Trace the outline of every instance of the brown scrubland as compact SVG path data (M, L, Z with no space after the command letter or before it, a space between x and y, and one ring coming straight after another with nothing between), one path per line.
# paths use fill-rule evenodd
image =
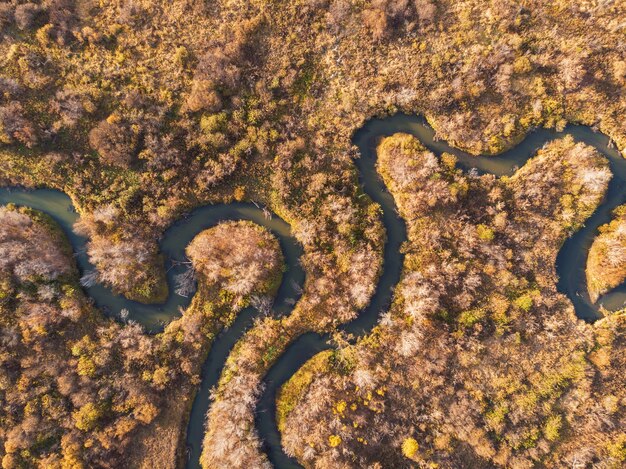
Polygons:
M183 441L192 395L199 378L199 368L213 337L234 319L234 314L249 303L252 294L273 295L282 275L282 256L276 239L262 228L249 223L224 223L198 234L187 250L199 281L196 297L182 317L171 322L162 333L148 337L138 324L121 324L106 318L86 300L80 289L70 250L53 222L40 214L24 209L0 208L0 240L2 283L0 306L2 328L0 377L2 424L0 428L3 468L34 467L175 467L185 454L179 443ZM209 265L205 260L210 252L212 261ZM241 285L239 275L247 280Z
M261 467L268 464L252 422L262 376L294 337L308 330L332 331L369 302L381 269L384 234L378 207L361 195L350 136L369 118L401 111L425 115L440 137L473 153L496 153L517 144L535 125L561 129L570 121L593 126L611 137L623 154L626 146L626 95L625 6L623 2L478 0L298 0L290 2L177 0L39 1L8 0L0 4L0 181L3 185L48 186L68 192L82 216L78 229L90 238L88 252L102 281L127 297L156 303L167 294L157 242L166 226L197 205L246 199L262 202L290 223L304 248L303 264L307 277L303 295L288 318L259 320L236 346L226 366L209 413L203 452L204 467ZM380 169L410 229L404 272L394 305L369 338L314 362L315 373L298 373L281 416L284 447L308 467L401 467L405 466L480 467L580 466L619 467L626 460L624 426L624 315L616 314L590 325L578 321L568 300L556 292L554 262L560 243L586 219L602 198L609 173L605 162L591 149L567 139L554 142L510 179L464 176L453 169L450 157L434 158L409 136L396 136L380 144ZM186 424L180 413L164 424L158 411L168 405L170 392L190 403L201 362L217 330L232 319L243 302L234 278L201 278L191 307L154 339L145 336L137 326L115 324L93 309L81 293L70 258L36 213L2 211L2 290L2 385L0 389L0 452L4 466L120 467L140 445L157 445L159 433L168 437L168 455L143 461L146 467L174 467ZM198 266L210 267L205 254L216 253L207 238L189 248ZM215 297L215 281L230 286L229 294ZM238 277L241 258L223 267Z
M615 366L623 366L624 315L604 318L593 329L577 319L568 300L556 292L554 262L562 240L600 204L610 178L606 161L593 150L568 138L550 143L512 177L497 180L490 176L466 176L454 168L452 155L444 155L440 161L411 136L400 134L384 139L378 147L379 169L408 223L405 269L393 306L372 334L356 345L325 353L309 362L282 390L278 413L285 448L307 467L402 467L438 465L445 467L534 467L538 465L567 467L574 463L619 467L624 436L624 388Z

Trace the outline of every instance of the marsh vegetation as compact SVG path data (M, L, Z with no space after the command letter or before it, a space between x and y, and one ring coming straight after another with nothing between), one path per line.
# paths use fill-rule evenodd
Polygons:
M626 147L626 72L624 2L367 0L221 1L114 0L107 2L64 0L10 0L0 3L0 181L3 186L52 187L70 195L80 215L79 231L89 238L88 253L97 270L83 282L101 282L130 299L159 304L168 294L158 242L166 228L195 207L219 202L256 201L288 222L304 249L305 286L301 297L287 317L261 317L234 348L214 393L204 445L204 467L261 467L268 464L253 422L264 375L293 341L307 330L332 334L370 303L383 267L385 233L379 207L359 187L352 136L369 118L403 112L425 115L440 138L474 154L495 154L520 142L535 126L562 130L568 122L591 126L611 137L620 152ZM280 406L284 448L307 467L458 465L518 467L592 465L617 468L624 463L624 315L617 312L592 325L576 320L571 302L556 290L555 260L559 247L601 203L610 175L606 162L590 147L566 138L552 142L510 179L458 172L452 155L433 156L412 136L395 135L379 145L379 169L408 226L404 271L393 303L371 335L354 345L335 335L335 352L317 358L295 377ZM14 207L0 211L0 323L0 452L4 467L36 466L59 467L175 466L183 452L187 408L199 380L199 367L218 331L233 321L241 307L274 289L281 262L275 241L250 225L226 225L198 238L190 247L199 287L188 310L151 338L137 325L108 321L84 296L68 249L55 227L40 214ZM623 280L620 211L597 239L589 259L589 283L593 297ZM160 412L174 400L180 407L167 423ZM181 278L184 294L194 278Z

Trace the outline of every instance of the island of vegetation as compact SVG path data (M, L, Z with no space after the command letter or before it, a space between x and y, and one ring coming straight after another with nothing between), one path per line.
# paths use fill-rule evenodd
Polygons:
M79 273L68 240L51 217L24 204L0 206L0 458L3 468L224 468L271 467L266 449L271 443L306 467L340 468L465 467L622 467L626 462L625 312L611 311L593 323L578 319L572 299L558 291L557 253L589 220L610 194L612 168L596 147L558 134L513 174L501 177L460 169L453 151L436 152L426 147L443 140L474 155L491 155L532 143L535 127L563 131L570 123L587 126L610 138L613 152L626 156L626 3L600 0L296 0L282 3L263 0L7 0L0 2L0 186L57 189L70 197L79 217L75 230L87 238L86 253L96 270ZM399 282L389 287L392 303L378 312L380 321L357 340L340 329L368 306L385 271L386 214L363 190L353 137L369 120L398 114L423 115L435 132L430 142L410 134L411 128L382 131L376 146L377 170L407 227ZM168 291L168 261L158 247L164 231L199 206L252 202L288 223L303 252L299 260L307 279L286 314L274 314L270 304L286 271L279 241L264 228L248 221L229 221L200 232L186 249L188 270L175 291ZM204 363L217 341L250 305L259 312L232 349L211 392L199 459L187 461L187 430ZM333 344L296 370L276 397L280 442L268 443L256 424L267 372L307 333L321 334ZM586 287L593 302L624 280L624 208L619 208L600 230L588 254ZM169 294L194 295L185 311L174 311L162 330L150 334L123 311L100 311L83 289L95 283L157 310Z
M594 303L602 294L623 283L626 278L626 206L621 206L614 212L614 219L608 224L599 228L600 233L590 248L586 271L589 294Z

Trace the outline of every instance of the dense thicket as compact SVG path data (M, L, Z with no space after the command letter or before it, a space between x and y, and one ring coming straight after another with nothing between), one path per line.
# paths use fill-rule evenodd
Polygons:
M159 370L153 343L142 334L140 327L130 325L123 327L99 317L86 302L76 286L75 270L71 256L59 246L60 232L51 232L52 222L28 211L2 208L0 212L0 248L3 252L2 271L2 382L0 397L3 418L0 431L2 466L8 468L42 465L48 467L80 467L84 464L105 467L115 467L115 459L128 443L128 434L138 425L150 423L158 412L155 389L158 385L152 379L152 372ZM168 379L167 369L161 369L163 383Z
M209 284L214 283L220 285L223 290L232 296L233 304L243 303L252 294L253 290L264 290L270 292L277 287L276 272L281 273L282 260L280 249L275 238L264 229L252 223L236 222L219 223L215 228L206 231L196 237L186 250L195 268Z
M228 447L242 448L248 465L264 464L251 413L263 374L292 338L307 330L328 330L353 317L371 296L382 258L383 235L377 207L362 196L356 180L350 136L369 116L399 111L425 114L436 129L437 135L473 152L497 152L514 144L533 126L563 127L569 121L598 127L613 138L621 150L626 145L625 96L624 2L519 1L339 0L298 0L290 2L255 0L216 1L116 0L101 2L62 0L11 0L0 4L0 179L3 184L48 185L70 192L81 212L83 232L90 237L89 253L101 279L129 297L151 302L163 297L165 289L156 241L167 225L194 206L209 202L249 199L262 201L288 221L305 247L306 290L289 319L263 321L244 338L225 370L237 387L224 380L206 441L207 458L219 467L234 466ZM528 243L523 253L541 277L550 263L532 244L545 242L553 250L552 239L528 241L524 229L551 233L555 222L574 230L578 211L588 203L576 194L546 208L535 186L551 187L552 182L539 180L520 186L519 212L532 208L536 213L510 242ZM456 284L454 306L473 302L471 289L489 282L471 257L492 252L479 242L468 252L458 253L468 265L467 288ZM442 181L425 182L442 200L414 193L414 205L430 210L441 203L455 207L464 190L462 185L448 191ZM468 229L466 220L451 224L471 236L499 239L498 224L507 221L493 218ZM234 408L238 417L231 434L215 432ZM567 175L567 169L546 167L546 174ZM468 359L449 342L452 359ZM479 382L492 379L477 373L466 379ZM426 259L448 255L423 249ZM620 364L614 360L605 373L618 371ZM504 210L513 218L518 208ZM562 312L568 303L553 307Z
M170 323L163 333L150 337L135 323L120 324L105 318L86 301L78 286L70 250L63 243L63 237L51 220L29 210L0 207L0 214L0 314L0 435L2 468L37 467L55 468L102 467L114 468L129 465L129 445L139 428L159 421L158 417L178 400L187 402L198 379L199 367L211 337L232 321L236 312L249 301L252 294L271 295L281 277L282 261L277 240L262 228L249 224L224 224L200 234L188 249L199 279L198 298L183 317ZM234 275L246 277L245 285L229 295L236 279ZM236 265L236 272L228 271Z
M586 268L587 283L591 301L596 302L600 295L621 284L626 278L626 206L622 205L615 210L613 220L599 229L600 233L594 241L589 251Z

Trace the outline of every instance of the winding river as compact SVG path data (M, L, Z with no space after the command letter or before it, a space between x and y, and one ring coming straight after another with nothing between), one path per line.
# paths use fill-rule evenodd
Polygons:
M614 208L626 202L626 162L607 137L584 126L568 126L562 133L540 128L529 134L520 144L496 157L472 156L434 138L434 130L420 117L398 114L392 117L369 120L354 136L353 141L362 156L355 161L363 191L382 207L382 216L387 235L384 251L383 271L371 303L360 312L356 319L342 326L342 330L358 338L368 333L376 323L380 314L391 302L394 288L400 278L403 260L400 248L406 237L405 222L398 216L394 201L377 174L375 147L379 138L401 132L412 134L437 155L445 151L457 155L459 168L500 176L512 174L550 140L568 135L595 148L608 158L613 175L605 200L581 229L565 241L557 257L558 290L569 297L579 318L591 322L599 318L598 306L591 303L586 289L585 266L588 252L599 226L609 222ZM233 203L200 207L170 227L164 234L159 247L165 258L169 296L163 305L147 305L113 294L110 289L98 284L85 288L86 293L104 313L117 318L122 310L129 311L128 318L140 323L150 332L160 331L164 324L179 316L181 308L189 306L190 299L174 294L174 277L187 268L176 261L186 261L185 247L200 232L224 220L249 220L270 229L280 242L288 269L284 276L274 304L274 314L289 314L298 298L305 275L298 262L302 248L291 235L289 226L278 217L266 218L262 210L251 204ZM283 452L275 418L276 392L305 362L318 352L330 348L327 336L308 332L295 340L271 368L264 379L265 389L257 406L256 425L270 460L278 468L301 467ZM234 323L217 337L202 368L202 382L193 404L188 427L187 441L190 453L187 468L198 468L205 416L209 405L209 389L216 385L230 350L251 325L256 312L250 307L240 313ZM48 214L60 225L72 245L81 274L93 270L85 252L86 239L73 233L72 227L78 216L68 196L59 191L44 189L28 191L5 188L0 190L0 204L11 203L30 207ZM611 310L620 309L626 299L626 283L600 298L599 303Z
M379 139L400 132L414 135L437 156L446 151L457 156L457 166L466 171L473 170L480 174L490 173L498 176L511 175L549 141L570 135L576 140L592 146L608 159L613 176L605 199L581 229L565 241L557 256L558 290L567 295L574 305L577 316L590 323L601 317L598 306L590 301L586 286L585 266L588 252L600 226L611 221L611 211L626 201L626 160L613 146L609 138L585 126L571 125L561 132L541 128L529 133L524 140L513 148L496 156L473 156L435 138L435 132L423 117L398 114L391 117L370 120L354 134L353 142L359 149L360 157L355 161L363 191L381 206L387 235L385 247L383 272L371 303L352 321L342 326L342 330L358 338L367 334L376 323L380 314L391 302L394 288L400 278L403 256L399 249L406 236L405 222L397 215L395 203L376 170L376 146ZM276 468L301 468L296 460L286 455L282 449L276 421L276 396L279 389L314 355L331 347L326 335L307 333L295 340L270 369L264 379L265 390L256 408L256 425L270 460ZM623 307L626 296L626 283L600 298L598 302L612 311Z

